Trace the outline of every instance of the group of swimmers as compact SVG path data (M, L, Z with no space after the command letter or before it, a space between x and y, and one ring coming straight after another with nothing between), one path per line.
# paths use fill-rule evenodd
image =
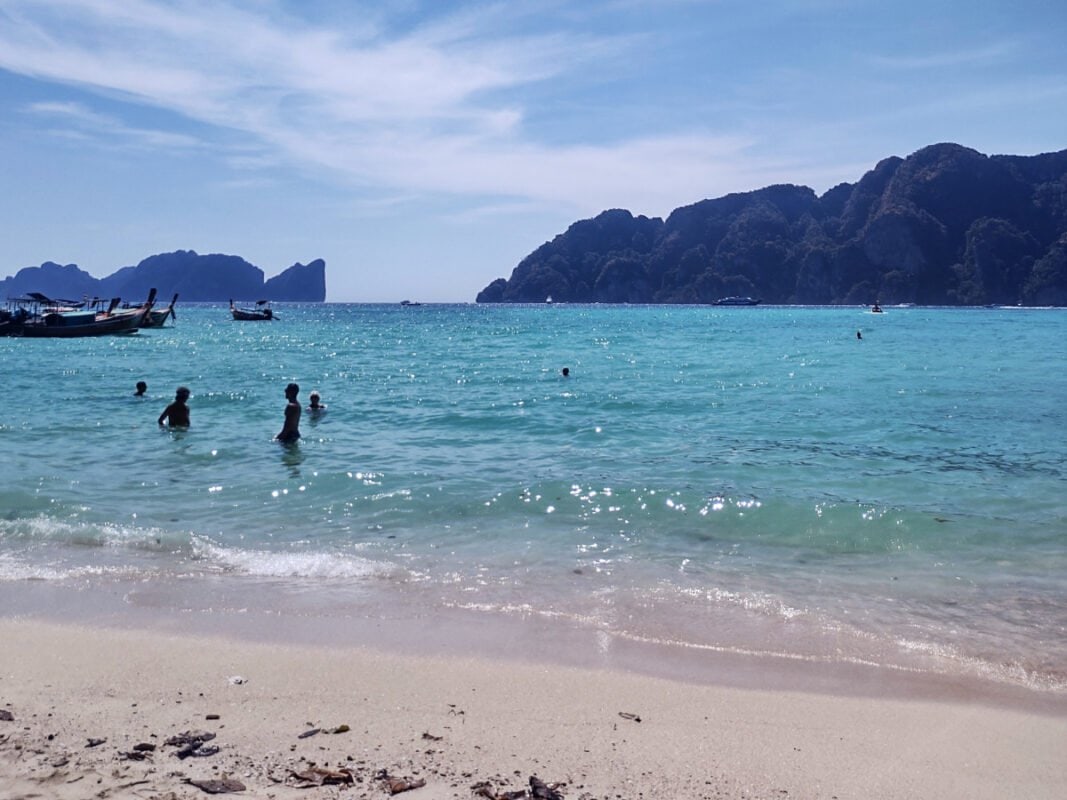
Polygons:
M287 402L284 413L283 428L274 439L281 442L294 442L300 438L299 424L302 413L302 409L298 401L299 385L295 383L290 383L286 386L285 395ZM190 396L190 390L184 386L179 386L176 391L175 400L166 407L157 420L160 427L167 426L172 428L189 427L190 423L189 409L186 402ZM318 415L326 410L326 406L322 404L319 392L313 391L309 396L309 405L306 410L312 415ZM134 397L144 397L147 390L146 381L137 381ZM565 367L561 371L562 377L567 378L570 374L569 368Z
M284 391L287 403L284 413L283 428L274 439L281 442L294 442L300 438L299 424L302 413L302 409L298 401L299 385L295 383L289 383ZM176 391L175 400L166 407L157 420L160 427L182 428L190 426L189 408L186 403L190 395L190 390L184 386L179 386ZM316 417L327 409L321 402L320 394L314 390L309 397L310 402L307 411ZM136 385L135 397L144 397L147 390L146 381L138 381Z

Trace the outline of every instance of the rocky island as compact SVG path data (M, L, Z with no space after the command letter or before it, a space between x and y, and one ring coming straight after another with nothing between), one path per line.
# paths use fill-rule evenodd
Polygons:
M319 258L305 265L298 262L272 278L265 280L263 270L234 255L213 254L201 255L190 249L149 256L135 266L124 267L99 280L73 264L65 265L47 262L35 267L27 267L0 282L0 297L16 297L35 290L49 296L76 299L84 296L119 297L129 300L137 300L146 296L151 288L157 288L160 298L178 293L185 302L224 302L232 298L286 301L321 302L325 301L325 262Z
M520 261L509 279L498 278L477 295L477 302L591 302L614 303L710 303L727 296L750 296L766 303L817 304L913 303L935 305L1067 305L1067 150L1033 156L985 155L955 143L928 146L903 159L895 156L882 160L856 183L842 183L819 196L809 187L783 184L707 200L674 210L664 221L616 209L576 223Z

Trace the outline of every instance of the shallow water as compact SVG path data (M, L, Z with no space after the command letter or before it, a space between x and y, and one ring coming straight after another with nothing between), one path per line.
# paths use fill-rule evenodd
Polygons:
M692 650L774 653L805 660L870 663L941 673L968 673L1046 689L1067 690L1067 346L1067 314L1057 310L892 308L880 316L858 308L522 306L524 307L331 305L282 306L274 323L234 323L222 306L179 306L176 326L125 337L73 340L0 339L0 368L7 397L0 433L0 579L9 590L41 580L74 587L122 582L129 606L347 618L436 609L564 620L611 641L654 641ZM293 447L276 444L289 380L322 393L328 412L301 420L304 438ZM180 383L191 387L191 429L160 431L155 420ZM139 378L150 385L147 400L131 397Z

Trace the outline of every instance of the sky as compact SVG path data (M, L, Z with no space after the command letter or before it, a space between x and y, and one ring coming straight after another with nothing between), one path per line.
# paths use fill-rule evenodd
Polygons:
M580 2L437 0L0 0L0 278L47 261L73 263L99 278L156 253L181 249L239 255L273 276L292 264L325 258L329 302L469 302L493 279L509 276L521 259L575 222L613 207L662 218L681 205L783 182L806 185L821 193L843 181L854 182L884 157L906 155L935 142L955 142L988 154L1026 155L1067 149L1067 3L1062 0L959 1L914 0L584 0Z

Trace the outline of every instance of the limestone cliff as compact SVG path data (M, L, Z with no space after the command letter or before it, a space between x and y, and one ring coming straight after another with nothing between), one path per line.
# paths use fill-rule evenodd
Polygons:
M0 297L16 297L35 290L52 297L78 299L84 296L121 297L128 301L135 301L146 296L151 288L157 288L160 297L168 297L177 292L187 302L267 299L286 301L321 302L325 300L325 261L318 259L306 264L295 264L266 282L263 271L238 256L217 254L200 255L193 251L180 250L148 257L135 266L124 267L102 279L96 279L74 265L61 266L51 262L19 270L15 275L0 282Z
M521 260L509 279L496 279L477 296L478 302L542 302L550 295L555 302L708 303L729 295L749 295L770 303L881 303L1067 305L1067 151L1033 156L987 156L956 144L937 144L906 157L885 158L855 184L840 184L820 196L806 186L778 185L700 202L674 210L666 220L636 216L618 208L577 223Z

